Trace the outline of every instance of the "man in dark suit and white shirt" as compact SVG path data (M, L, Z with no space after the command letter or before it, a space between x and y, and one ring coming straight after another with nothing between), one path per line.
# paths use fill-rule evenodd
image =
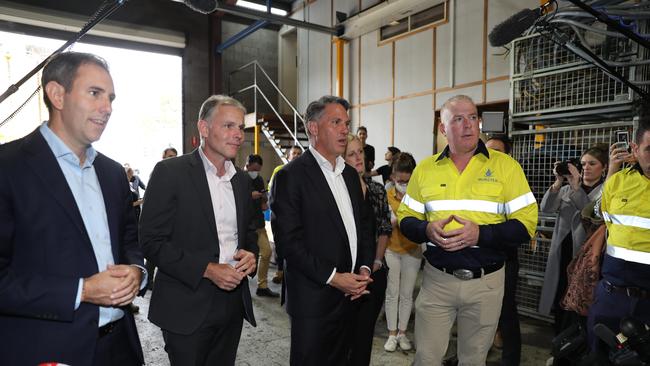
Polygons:
M135 216L126 175L121 165L94 150L91 144L99 139L107 125L115 96L114 87L106 62L95 55L67 51L53 58L43 70L42 83L49 119L29 135L0 147L0 365L35 365L45 362L56 362L73 365L143 365L143 356L133 316L126 307L144 286L143 259L138 247Z
M276 174L272 188L272 202L274 236L279 253L285 262L285 271L283 296L291 323L291 365L344 365L350 348L350 320L355 314L355 299L367 293L366 287L370 281L370 267L373 261L371 223L357 172L345 163L341 155L345 152L350 121L348 114L349 104L344 98L325 96L307 106L306 115L307 127L311 146L309 150L288 164Z
M247 276L255 274L258 251L255 227L252 220L253 208L251 179L232 163L243 141L245 107L236 100L227 96L215 95L208 98L201 107L197 125L201 138L201 146L191 153L172 159L161 160L155 167L146 190L140 224L140 239L145 255L158 269L150 304L149 319L162 329L165 347L172 365L234 365L243 319L255 326Z

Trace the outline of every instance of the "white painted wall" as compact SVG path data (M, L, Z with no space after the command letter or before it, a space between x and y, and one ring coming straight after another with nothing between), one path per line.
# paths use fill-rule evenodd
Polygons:
M368 142L376 147L377 164L383 164L381 159L387 147L393 145L413 153L418 161L434 152L434 113L447 98L462 93L472 96L478 104L507 101L509 85L507 78L509 70L507 57L498 55L505 49L490 47L484 40L484 28L489 32L493 27L521 9L539 7L539 0L449 0L449 22L380 46L376 30L349 41L345 46L344 63L344 95L353 105L351 112L354 129L361 123L369 128ZM309 102L325 94L336 93L336 52L331 36L312 31L298 30L298 109L303 112ZM314 0L310 4L295 2L293 18L330 26L336 23L334 12L341 11L352 14L376 4L379 0Z

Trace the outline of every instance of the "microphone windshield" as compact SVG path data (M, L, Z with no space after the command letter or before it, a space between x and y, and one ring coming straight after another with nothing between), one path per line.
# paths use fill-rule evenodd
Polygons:
M607 344L610 349L616 350L619 343L616 336L608 327L604 325L599 323L594 326L593 331L596 336L605 343Z
M540 9L531 10L533 9L523 9L493 28L488 37L489 42L492 47L497 47L504 46L520 36L525 31L533 25L541 15Z
M208 14L213 12L217 9L218 5L217 0L183 0L184 4L193 10L204 14Z

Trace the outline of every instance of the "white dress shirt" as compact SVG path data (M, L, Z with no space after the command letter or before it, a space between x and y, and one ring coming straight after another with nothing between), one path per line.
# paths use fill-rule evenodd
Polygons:
M336 159L336 166L332 168L332 164L326 159L314 148L310 146L310 150L315 158L321 169L333 195L345 228L348 238L352 262L352 266L349 272L354 272L356 262L358 241L356 227L352 205L349 193L342 174L345 167L345 160L340 155ZM327 282L329 285L336 272L336 267Z
M220 177L217 174L217 169L205 155L202 148L199 148L199 153L205 169L212 203L219 243L219 264L230 264L233 266L238 262L233 257L237 250L238 236L235 199L233 190L231 180L236 173L236 169L230 160L225 160L225 174Z

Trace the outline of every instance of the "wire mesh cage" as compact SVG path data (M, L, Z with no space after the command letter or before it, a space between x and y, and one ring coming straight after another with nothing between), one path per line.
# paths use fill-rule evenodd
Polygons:
M539 203L543 196L555 179L552 171L554 162L567 160L573 158L579 158L583 152L598 144L603 144L606 148L615 142L617 131L626 131L632 136L634 120L609 122L592 125L586 125L559 127L553 127L541 126L536 129L512 132L513 150L513 157L518 160L525 173L532 191ZM556 217L554 213L540 213L536 234L528 243L520 245L519 256L520 266L517 299L521 313L544 320L552 321L552 318L537 313L538 306Z
M629 39L566 26L558 26L560 33L566 35L566 39L561 42L556 39L547 31L518 39L514 41L511 62L512 83L510 100L511 104L510 117L515 120L538 114L571 113L576 116L589 115L592 109L613 106L627 106L625 115L632 116L632 104L636 94L627 86L565 47L561 43L588 48L596 56L607 63L628 80L647 92L650 79L650 51ZM640 33L648 33L650 23L646 20L639 20L636 25Z

